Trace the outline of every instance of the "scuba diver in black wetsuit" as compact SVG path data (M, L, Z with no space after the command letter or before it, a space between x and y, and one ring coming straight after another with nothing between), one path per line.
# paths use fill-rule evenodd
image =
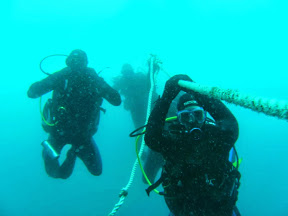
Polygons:
M134 70L130 64L123 64L121 71L121 75L114 78L113 82L113 88L119 91L120 95L124 97L123 102L125 110L130 111L132 119L135 127L137 128L145 124L146 115L148 98L150 89L151 88L150 83L150 73L146 74L139 72L135 73ZM155 91L153 93L153 101L157 100L157 95Z
M240 214L236 206L240 175L237 164L236 169L228 159L230 150L234 145L238 137L239 130L237 120L227 107L219 100L213 99L190 90L185 90L178 86L178 80L192 81L187 75L177 75L167 80L162 97L157 101L151 114L146 128L145 141L148 147L162 154L166 161L160 178L155 185L150 186L147 190L148 193L158 185L162 183L164 190L163 194L167 205L171 211L170 215L181 216L239 216ZM173 100L181 90L188 92L181 96L178 102L177 120L170 125L168 130L164 130L165 119L170 105ZM212 118L207 117L208 112Z
M102 160L97 146L93 138L98 128L101 106L104 97L111 105L118 106L121 104L120 94L106 83L103 78L99 77L93 68L87 67L88 62L86 53L81 50L73 50L66 60L67 67L53 74L42 80L31 85L27 93L29 98L37 98L53 90L53 97L46 104L44 110L44 115L48 123L43 125L44 130L49 133L49 138L42 143L43 147L43 157L47 174L52 177L66 179L72 174L76 158L77 156L83 161L90 173L97 176L102 173ZM67 144L72 144L71 149L67 152L67 156L64 162L60 165L58 160L61 150Z
M124 108L130 112L135 128L139 128L139 127L144 125L146 120L146 115L147 111L148 103L149 92L151 87L150 78L150 62L148 62L148 73L146 74L139 72L135 73L134 70L130 64L123 64L121 71L121 76L115 77L113 88L119 91L124 98L123 102L124 104ZM164 161L162 155L159 153L147 148L144 153L144 169L149 179L153 182L158 172L163 165ZM159 96L154 88L152 98L152 107ZM154 64L153 73L157 73L160 67ZM143 180L146 184L145 178L143 176Z

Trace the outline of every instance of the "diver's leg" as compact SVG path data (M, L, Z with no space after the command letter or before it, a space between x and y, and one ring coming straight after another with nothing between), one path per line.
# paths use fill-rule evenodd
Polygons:
M161 154L150 149L147 149L147 155L144 166L144 170L150 182L154 182L157 174L162 166L164 165L164 160L162 155ZM143 182L146 183L147 183L146 180L143 175Z
M75 165L76 160L76 156L75 149L73 146L71 149L69 149L66 155L66 158L59 168L59 178L66 179L71 176L72 173Z
M75 151L73 148L68 151L67 156L65 160L61 166L58 159L59 158L54 158L50 157L47 153L47 149L44 148L42 154L44 162L46 173L50 176L54 178L60 178L67 179L72 173L75 164L76 156ZM60 154L61 150L65 144L61 139L51 136L47 139L49 143L57 153Z
M80 147L77 148L77 156L83 161L90 173L96 176L97 176L101 175L102 171L102 161L100 153L98 148L93 138L92 137L88 139L83 139L82 138Z
M51 177L55 178L59 178L59 169L60 165L59 164L58 159L53 159L47 155L47 154L44 149L42 152L42 155L44 162L45 169L47 174Z

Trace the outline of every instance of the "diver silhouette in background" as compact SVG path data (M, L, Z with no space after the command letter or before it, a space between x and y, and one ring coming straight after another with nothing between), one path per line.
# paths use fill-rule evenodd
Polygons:
M147 111L148 103L149 92L151 87L150 80L150 75L151 71L150 66L150 62L148 62L148 73L146 74L139 72L135 72L130 64L123 64L121 71L121 75L115 78L113 88L119 91L122 96L124 97L123 101L125 109L130 112L135 128L139 128L145 124ZM144 169L149 180L153 182L159 170L163 166L164 162L162 155L148 148L147 148L142 156L144 159ZM152 102L151 106L153 107L154 103L159 96L153 88ZM154 64L153 73L156 73L159 68L158 64ZM143 180L146 184L146 181L143 177Z
M49 133L48 139L42 143L43 147L43 157L47 174L52 177L66 179L72 174L77 156L83 161L90 173L97 176L102 173L102 160L97 146L92 136L97 132L99 121L101 106L104 98L111 104L118 107L121 103L120 94L106 83L103 78L99 77L93 68L87 67L88 63L87 56L85 52L81 50L73 50L66 60L66 67L42 80L32 84L27 93L29 98L37 98L53 90L53 97L46 104L44 110L44 115L49 125L45 124L43 126L44 130ZM64 162L60 165L58 158L62 149L67 144L72 144L71 149L67 152L67 156Z

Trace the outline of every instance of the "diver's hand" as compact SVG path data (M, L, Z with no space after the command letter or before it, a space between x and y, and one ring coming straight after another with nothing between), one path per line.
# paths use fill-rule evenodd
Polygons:
M171 101L176 97L183 88L178 85L178 81L180 80L189 81L193 82L191 78L188 76L183 74L179 74L172 77L166 82L165 87L163 94L162 99L166 100Z

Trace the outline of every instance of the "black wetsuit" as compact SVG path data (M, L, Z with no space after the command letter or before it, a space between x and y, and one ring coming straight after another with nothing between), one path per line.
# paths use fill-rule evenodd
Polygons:
M126 110L130 112L135 127L137 128L145 124L148 100L150 88L150 84L149 77L143 73L133 73L128 76L123 75L115 78L113 88L119 91L124 98L123 103ZM155 97L153 97L152 101L155 101ZM156 97L155 91L154 94Z
M178 130L169 131L164 129L165 120L171 101L163 97L157 101L151 114L146 128L145 143L152 149L161 153L164 157L166 161L164 166L162 175L165 200L171 212L176 216L231 216L237 199L237 184L241 175L232 165L228 160L229 151L237 140L238 136L238 125L237 121L233 115L225 105L221 101L208 98L204 96L197 94L198 99L203 107L214 118L215 122L208 121L201 127L202 133L201 139L195 140L191 134L184 133L182 126L178 125Z
M54 120L55 126L45 126L44 128L50 135L48 140L58 154L66 144L72 144L72 148L68 151L67 158L60 167L58 160L54 160L46 156L43 150L43 156L47 173L51 176L57 178L68 178L72 173L76 157L77 156L83 161L90 172L94 175L100 175L102 171L102 164L100 155L97 147L92 137L96 133L99 121L100 107L104 98L112 105L117 106L121 104L121 99L119 93L108 85L103 79L98 76L94 69L86 67L80 71L72 72L70 68L66 67L60 71L53 74L42 80L31 85L28 91L28 97L32 98L36 98L53 90L52 104L50 112Z

